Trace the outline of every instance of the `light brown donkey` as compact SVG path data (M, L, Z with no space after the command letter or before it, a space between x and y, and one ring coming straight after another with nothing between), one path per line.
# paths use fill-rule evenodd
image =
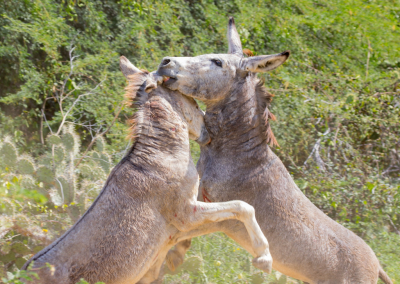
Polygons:
M201 178L200 190L205 201L219 202L233 200L242 200L254 206L257 219L270 244L270 249L274 260L273 267L286 275L312 283L350 284L377 283L379 277L386 283L392 283L381 267L377 258L371 249L361 238L331 219L309 201L296 185L280 159L269 148L268 143L274 143L275 139L269 126L268 120L273 117L267 107L271 99L255 73L269 71L281 65L290 56L288 51L273 55L266 55L244 58L240 39L235 27L232 17L228 27L229 54L211 54L194 57L165 57L159 66L157 73L165 78L163 85L168 88L203 101L207 106L205 121L212 139L210 144L201 147L201 153L197 168ZM222 230L250 251L247 244L248 236L243 224L233 221L225 221L219 224L211 224L203 228L203 231ZM182 252L188 247L178 245L167 257L167 263L173 268L183 260Z
M250 237L250 245L256 253L255 265L267 271L271 269L272 260L268 248L268 243L256 221L253 207L241 201L234 201L222 203L206 203L197 201L197 194L199 178L190 154L189 137L203 145L211 141L204 125L203 113L192 98L185 97L163 87L157 88L157 81L162 78L144 71L140 71L125 58L121 57L121 69L130 82L126 92L135 102L138 109L133 134L137 138L131 150L113 170L100 194L91 207L72 228L52 244L37 254L25 264L24 269L36 270L41 278L36 283L47 284L73 284L83 278L90 283L101 281L107 283L136 283L143 277L141 283L148 283L156 278L160 265L169 249L187 232L207 223L231 219L236 219L242 221Z

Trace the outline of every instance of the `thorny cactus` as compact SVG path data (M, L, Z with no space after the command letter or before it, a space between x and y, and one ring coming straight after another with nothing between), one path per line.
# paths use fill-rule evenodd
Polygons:
M35 162L33 158L27 155L22 155L22 156L18 158L17 164L16 167L18 172L22 174L30 175L34 174L35 170Z
M4 140L1 146L0 155L2 163L2 164L11 168L15 167L18 158L18 154L16 146L12 142L10 137L9 136L4 139Z
M7 241L0 240L0 265L7 270L15 266L20 268L32 253L36 252L50 241L55 235L51 236L50 231L57 235L61 233L80 217L98 194L112 167L111 157L106 151L107 145L105 140L101 137L96 140L96 150L88 153L78 167L74 166L81 157L79 137L71 124L64 127L61 135L51 134L47 136L45 148L42 155L35 158L28 154L19 154L18 148L11 137L5 137L0 143L0 176L9 191L22 191L22 195L37 194L47 197L46 205L35 205L19 203L15 200L9 200L5 198L0 206L0 237L9 234L21 236L22 237L12 237ZM20 213L21 207L25 208L29 214L37 216L31 219ZM52 214L52 209L64 212L64 218L60 214ZM46 218L59 218L53 222L43 223ZM24 236L29 238L29 243L22 243L20 239ZM52 216L42 219L44 213ZM0 279L3 273L0 269ZM65 213L69 216L66 220Z
M80 141L79 137L75 132L72 124L64 127L62 136L51 134L47 137L46 142L48 149L36 162L34 158L26 154L19 156L17 148L10 137L6 137L1 144L0 153L3 166L7 167L13 172L21 174L21 185L29 189L33 189L38 187L42 187L46 189L53 203L58 206L65 204L71 204L79 196L85 193L81 190L90 184L92 188L94 183L99 180L104 180L112 168L111 159L110 155L105 152L106 146L105 140L101 137L97 139L96 144L97 151L92 151L86 160L77 169L74 164L79 156L80 146ZM80 189L77 183L78 178L82 187ZM91 182L85 182L86 179Z

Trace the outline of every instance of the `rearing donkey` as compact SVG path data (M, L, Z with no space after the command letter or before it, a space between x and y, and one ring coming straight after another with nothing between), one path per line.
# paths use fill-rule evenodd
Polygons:
M184 239L185 232L192 230L206 223L232 219L236 219L242 221L250 236L250 245L255 252L256 257L253 262L256 266L270 272L272 261L268 248L268 243L256 221L253 207L242 201L235 201L220 203L206 203L197 201L199 178L190 154L189 137L201 144L207 144L210 139L204 124L203 113L198 107L194 99L183 96L161 86L157 88L157 83L162 77L139 70L122 56L120 62L122 71L129 81L128 91L127 95L136 101L138 109L133 133L136 139L130 151L113 170L100 194L93 204L74 226L55 242L37 254L23 266L25 270L33 260L32 270L38 270L40 284L73 284L83 278L92 283L99 281L109 284L136 283L141 279L140 283L149 283L157 277L161 265L169 249L178 241Z
M205 121L211 137L211 144L201 146L201 153L197 168L201 178L199 191L204 201L219 202L233 200L242 200L254 206L257 219L269 243L273 260L273 268L289 276L311 283L353 283L377 283L379 277L386 283L393 283L381 267L373 251L361 238L331 219L309 201L296 185L280 159L269 148L268 143L277 143L267 121L273 117L267 107L271 99L255 73L273 70L289 58L289 51L274 55L266 55L244 58L240 39L235 26L233 18L230 18L228 28L229 54L211 54L194 57L165 57L159 66L157 73L163 76L165 87L202 101L207 105ZM211 224L202 228L206 232L221 230L249 250L247 233L243 225L234 221L225 221L218 224ZM167 255L167 264L173 268L183 261L182 253L188 246L178 244L176 249Z

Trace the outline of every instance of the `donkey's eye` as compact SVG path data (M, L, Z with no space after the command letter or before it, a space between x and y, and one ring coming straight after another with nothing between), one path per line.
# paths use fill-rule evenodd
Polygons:
M221 61L217 59L214 59L212 60L217 66L222 67L222 62Z

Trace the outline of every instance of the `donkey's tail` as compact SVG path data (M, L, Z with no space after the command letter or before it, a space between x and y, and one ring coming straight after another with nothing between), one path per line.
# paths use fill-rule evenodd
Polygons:
M392 280L389 277L386 273L382 268L383 267L380 267L379 272L379 278L386 284L393 284Z

